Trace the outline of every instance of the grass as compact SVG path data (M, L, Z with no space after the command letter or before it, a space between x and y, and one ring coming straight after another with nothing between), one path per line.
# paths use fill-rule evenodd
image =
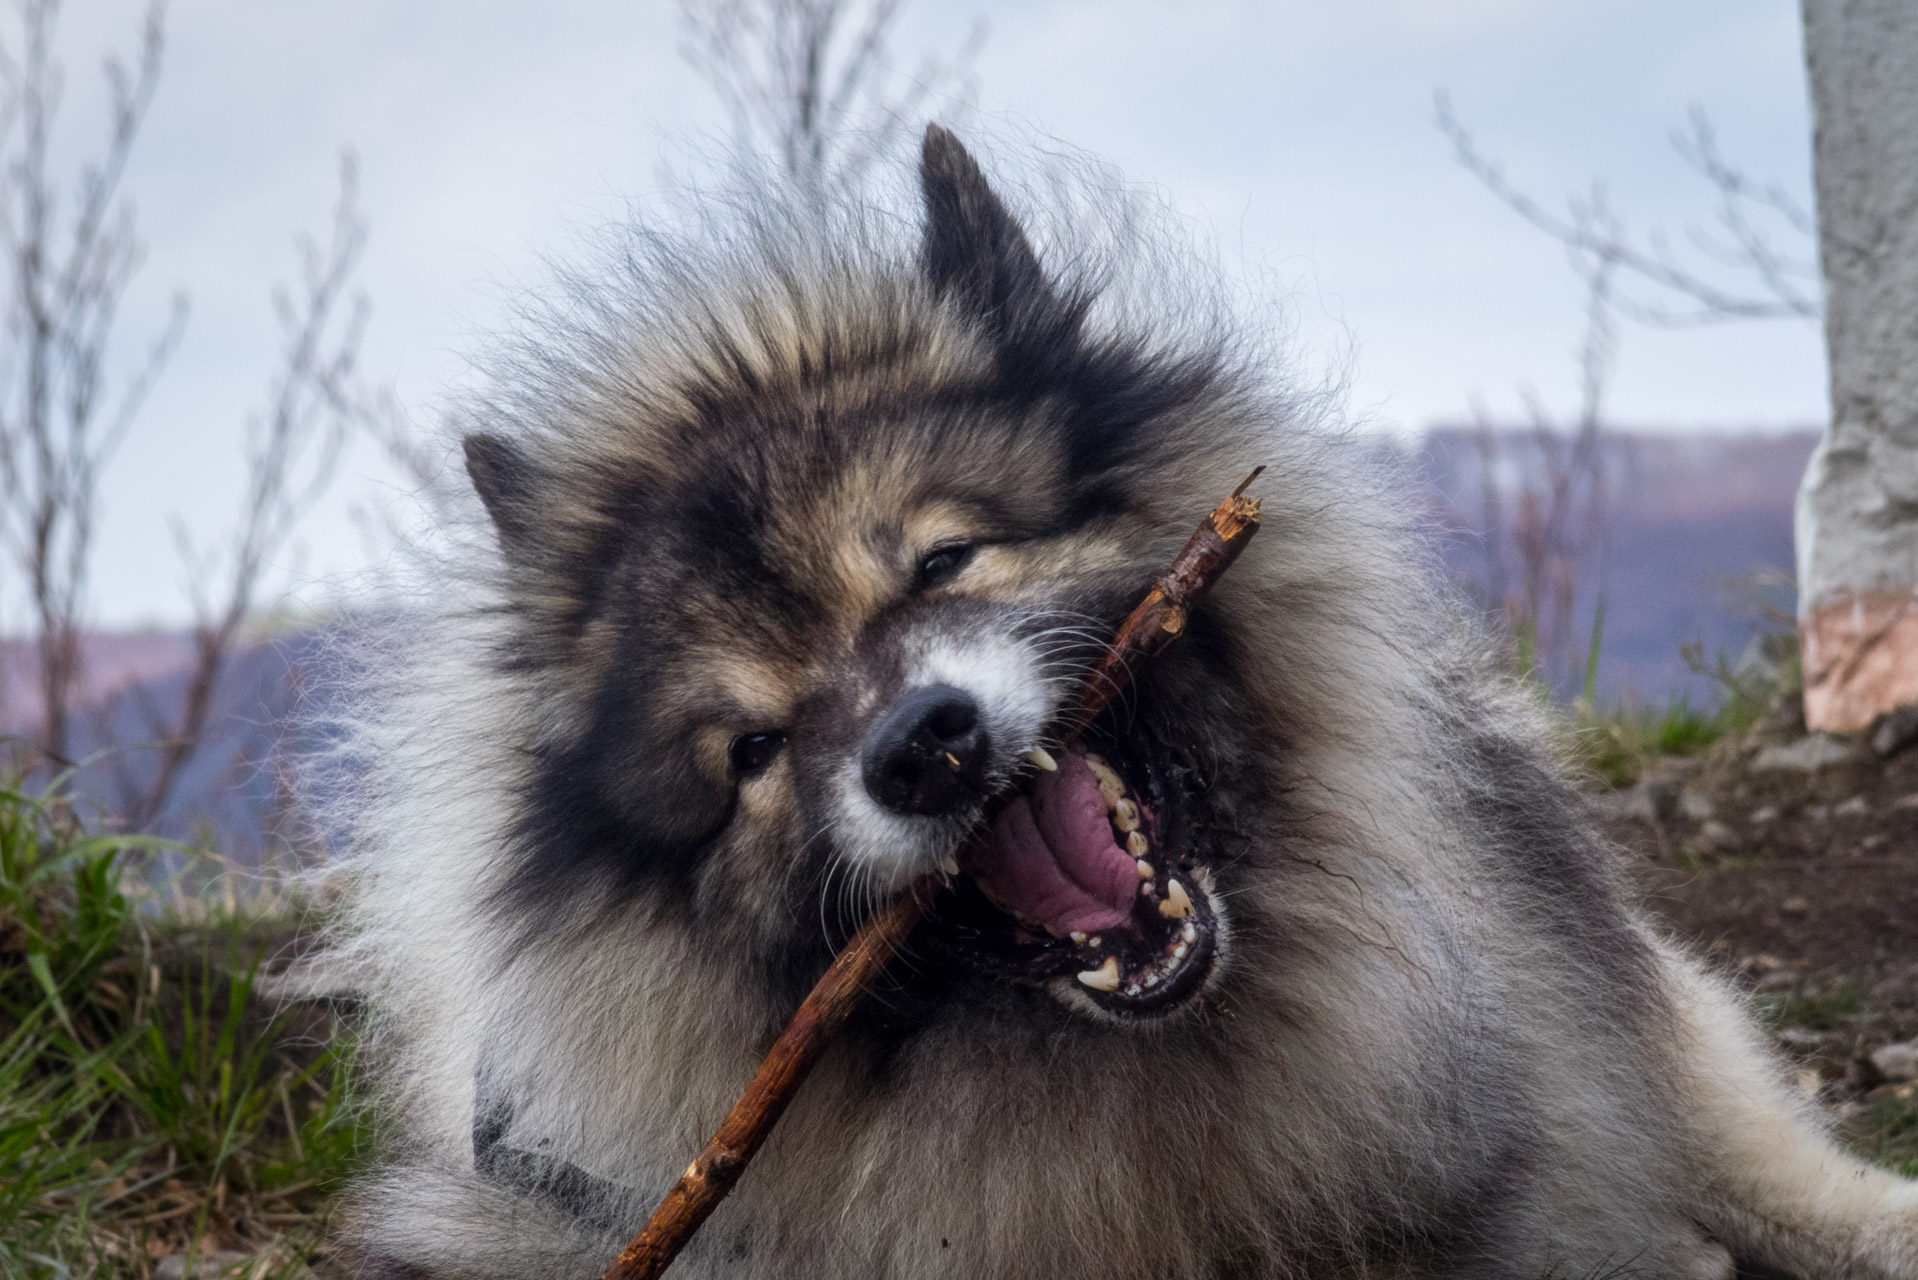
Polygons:
M256 987L262 961L289 936L292 922L281 902L232 890L206 898L163 900L144 888L137 871L154 844L86 833L55 793L32 794L0 785L0 1169L0 1277L150 1277L163 1259L181 1258L190 1275L220 1274L197 1260L214 1258L254 1280L303 1274L321 1237L328 1194L352 1169L363 1140L348 1094L352 1038L335 1010L274 1010Z
M1918 1090L1906 1085L1881 1099L1870 1101L1856 1128L1869 1135L1860 1145L1864 1156L1902 1176L1918 1178Z
M1756 995L1753 1000L1754 1009L1760 1021L1770 1029L1793 1028L1822 1032L1842 1030L1868 1011L1869 1001L1865 983L1849 977L1825 987L1802 986L1779 992Z
M1741 699L1727 697L1714 707L1697 708L1685 697L1677 697L1661 708L1625 701L1599 711L1582 702L1569 708L1573 730L1573 748L1581 761L1613 787L1628 786L1637 781L1657 759L1698 754L1722 738L1740 732L1755 722L1762 710Z
M1774 676L1747 675L1735 670L1722 653L1712 662L1705 661L1700 644L1681 646L1681 654L1692 671L1711 680L1715 693L1707 705L1694 704L1688 696L1675 696L1659 707L1627 696L1604 706L1597 701L1596 677L1602 621L1602 609L1586 664L1583 693L1562 708L1571 753L1613 788L1632 785L1659 759L1699 754L1723 738L1742 733L1762 718L1780 694L1795 691L1799 682L1795 637L1768 637L1767 647L1781 655ZM1552 695L1542 675L1535 671L1528 673L1543 699Z

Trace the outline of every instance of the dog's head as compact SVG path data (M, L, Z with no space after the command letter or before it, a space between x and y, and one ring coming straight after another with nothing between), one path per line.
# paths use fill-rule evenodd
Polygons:
M711 945L739 948L788 973L805 973L880 894L937 872L951 877L920 937L920 959L945 973L951 991L1026 1002L1041 989L1081 1013L1134 1018L1190 1006L1220 967L1227 927L1213 877L1232 819L1219 779L1238 768L1226 728L1242 699L1229 627L1209 616L1070 752L1057 738L1062 703L1245 455L1229 445L1230 377L1218 355L1172 355L1088 329L1089 292L1049 280L1024 233L956 138L932 129L922 152L925 234L912 270L855 282L771 282L780 305L737 305L694 343L702 354L636 390L599 387L567 437L469 435L467 468L497 530L516 629L502 657L540 691L510 892L516 903L651 904L661 920L692 920Z

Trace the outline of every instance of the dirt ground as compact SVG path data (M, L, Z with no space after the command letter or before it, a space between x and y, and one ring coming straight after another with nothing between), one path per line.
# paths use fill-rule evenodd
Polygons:
M1864 1152L1918 1174L1918 1054L1907 1065L1884 1048L1918 1039L1918 741L1880 755L1869 733L1848 737L1807 735L1791 699L1739 738L1722 741L1701 756L1662 762L1634 787L1599 797L1611 830L1642 878L1650 907L1673 931L1701 949L1750 990L1783 1049L1797 1064L1799 1084L1832 1109L1841 1131Z

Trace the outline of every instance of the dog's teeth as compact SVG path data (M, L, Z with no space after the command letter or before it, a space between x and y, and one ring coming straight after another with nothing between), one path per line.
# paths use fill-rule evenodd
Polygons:
M1099 948L1102 940L1100 935L1093 935L1088 941L1087 945L1094 949Z
M1176 879L1170 879L1168 885L1166 899L1158 905L1160 914L1167 918L1183 918L1191 916L1194 911L1193 904L1182 883Z
M1136 858L1142 858L1149 850L1149 842L1142 831L1134 830L1128 834L1126 842L1127 850Z
M1047 772L1056 772L1058 767L1057 762L1051 754L1041 747L1035 746L1026 753L1026 758L1038 768Z
M954 854L948 853L941 858L939 865L942 871L948 876L956 876L961 871Z
M1189 948L1187 942L1181 941L1172 948L1171 954L1174 959L1182 959L1188 952Z
M1137 874L1141 880L1150 880L1156 873L1154 866L1147 860L1139 858L1136 863Z
M1182 928L1181 933L1181 937L1184 943L1189 944L1195 942L1197 938L1197 930L1194 924L1188 921Z
M1080 946L1086 946L1088 935L1083 932L1074 930L1069 935L1074 944Z
M1120 977L1116 957L1109 956L1099 968L1078 973L1076 978L1084 985L1095 990L1110 991L1116 990L1120 984Z
M1097 756L1085 756L1085 760L1094 775L1108 811L1112 810L1123 796L1125 788L1122 779L1103 759Z
M1140 819L1137 807L1130 799L1121 797L1112 808L1112 821L1119 830L1130 833L1138 829Z
M1142 879L1139 887L1141 896L1150 898L1155 893L1154 883L1151 878Z
M1067 936L1066 932L1047 922L1044 926L1047 933L1056 940Z

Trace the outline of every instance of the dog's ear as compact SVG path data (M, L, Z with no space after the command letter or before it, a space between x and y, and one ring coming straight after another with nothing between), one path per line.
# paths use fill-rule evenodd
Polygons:
M959 298L1002 336L1014 340L1076 326L1078 309L1063 303L1048 280L1022 228L989 185L976 161L951 131L931 124L924 135L920 170L926 213L921 269L936 288Z
M528 547L534 520L536 470L533 462L517 447L500 436L476 432L465 436L462 442L467 473L494 524L503 553L511 561L521 559Z

